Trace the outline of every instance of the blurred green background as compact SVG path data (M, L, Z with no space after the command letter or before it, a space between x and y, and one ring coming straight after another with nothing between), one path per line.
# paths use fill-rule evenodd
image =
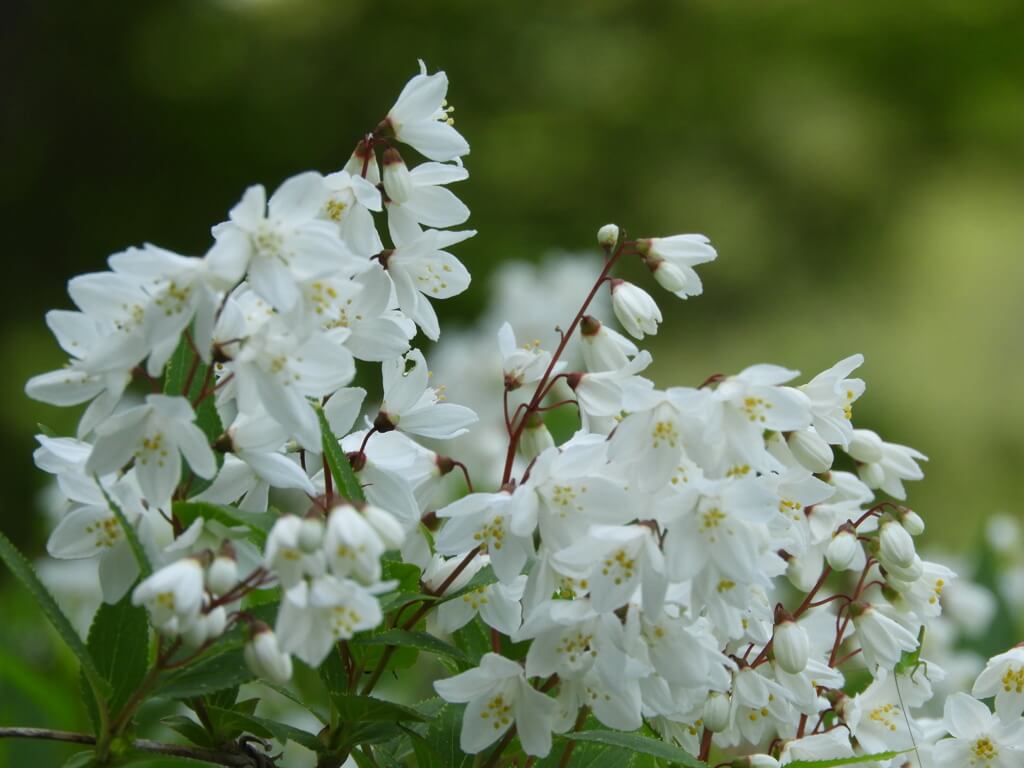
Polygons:
M857 422L930 455L926 481L912 486L910 503L930 522L929 540L955 550L974 541L983 517L999 510L1019 515L1024 459L1024 299L1024 4L1010 0L889 3L567 0L555 3L456 1L377 3L366 0L250 0L80 3L7 0L0 31L6 102L0 121L6 183L0 186L7 255L0 349L7 367L0 404L1 482L6 490L2 528L33 556L42 553L48 525L32 508L46 478L31 466L32 435L39 420L70 434L74 416L25 399L24 379L64 362L42 321L45 309L68 306L64 282L77 273L101 269L108 254L145 240L194 255L207 249L210 231L251 182L273 187L292 172L340 168L360 134L377 123L421 58L449 73L458 127L471 142L470 180L458 187L480 234L456 251L473 272L477 290L446 304L447 319L470 322L485 300L486 276L504 259L538 259L548 248L589 249L598 225L614 220L635 236L703 231L718 246L720 261L703 269L706 296L685 303L665 300L666 323L652 344L659 384L695 384L712 374L767 360L814 373L854 351L864 352L868 392L857 406ZM27 596L14 590L2 574L3 629L0 633L0 724L81 726L74 666L59 653ZM57 760L50 746L0 743L0 764Z

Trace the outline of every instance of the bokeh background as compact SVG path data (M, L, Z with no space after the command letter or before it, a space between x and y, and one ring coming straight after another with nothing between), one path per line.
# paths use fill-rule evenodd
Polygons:
M974 552L984 519L997 511L1020 517L1024 476L1024 5L1014 0L811 2L563 0L556 3L493 3L476 0L382 3L365 0L211 0L90 3L7 0L0 31L5 106L0 114L5 259L0 348L6 374L0 378L2 529L31 555L42 554L49 524L34 510L45 479L30 462L37 421L70 434L75 416L26 400L23 381L64 361L42 322L45 309L70 306L63 287L71 275L103 268L106 255L147 240L184 253L203 253L210 231L251 182L272 187L297 170L340 168L360 134L377 123L421 58L450 74L458 127L471 143L470 179L458 189L480 234L459 249L479 288L444 305L443 320L470 324L483 305L488 274L507 259L539 259L549 248L588 249L600 224L614 220L635 235L704 232L718 246L719 261L703 269L706 296L685 303L665 301L666 323L652 344L657 382L697 384L709 375L768 360L813 373L857 350L865 354L868 392L857 405L857 421L929 455L926 481L912 487L911 504L927 518L931 544L962 554ZM75 671L27 597L0 573L0 723L82 727ZM0 742L0 765L59 764L60 748Z

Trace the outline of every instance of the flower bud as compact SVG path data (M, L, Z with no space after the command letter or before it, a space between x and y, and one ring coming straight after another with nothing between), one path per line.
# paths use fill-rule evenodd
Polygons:
M864 463L859 466L858 471L858 475L863 482L870 488L878 488L885 482L885 475L884 470L879 463Z
M674 294L684 290L689 283L686 273L675 264L665 259L647 258L646 263L658 284L666 290Z
M384 543L390 549L396 549L401 546L405 538L405 531L397 519L391 513L371 504L367 504L360 511Z
M805 554L799 557L789 557L787 565L786 576L792 585L797 589L803 592L809 591L819 578L822 570L823 562L821 555L813 550L808 550Z
M206 586L215 595L222 595L230 591L238 582L238 568L234 557L222 552L216 556L206 572Z
M853 437L847 449L847 453L858 462L867 464L879 462L883 457L883 442L877 434L869 430L856 429L853 433Z
M843 571L850 570L858 560L858 555L861 551L861 545L854 533L846 530L840 530L832 539L826 548L825 557L830 567L836 571Z
M397 150L390 148L383 153L383 183L385 191L389 199L400 204L407 202L411 196L414 185L408 168Z
M600 246L606 249L610 249L614 248L618 241L620 233L619 227L614 224L607 224L599 228L597 235L597 241Z
M787 444L794 457L804 468L813 473L819 473L827 471L831 468L834 458L833 451L827 442L816 432L810 429L804 429L790 432L787 437Z
M611 283L612 287L612 303L614 314L627 332L635 338L642 339L646 334L656 335L662 315L654 299L644 290L623 280L613 279Z
M702 715L702 720L706 728L713 732L723 732L729 727L731 704L729 695L712 691L705 702Z
M520 454L527 460L531 460L547 449L555 445L553 438L544 421L539 414L533 413L527 422L521 434L518 446Z
M599 372L621 370L629 363L629 357L638 353L637 347L625 337L607 327L594 317L587 315L582 320L580 325L582 342L581 349L585 365L589 372Z
M314 515L303 519L298 531L297 541L300 549L304 552L309 553L316 551L322 544L324 532L324 523L322 519L319 515Z
M902 568L906 568L912 564L916 553L913 539L900 523L893 520L887 520L880 526L879 541L879 552L881 560L887 565L895 565Z
M282 685L288 682L292 673L292 664L290 656L281 652L275 634L266 624L257 623L250 641L245 645L243 653L246 662L252 672L258 676L265 678Z
M925 528L925 524L922 518L914 510L906 510L901 518L901 523L905 530L914 537L924 532Z
M776 624L773 645L776 662L783 670L791 674L800 674L806 667L808 662L810 650L809 638L805 630L794 621L788 620Z
M923 562L920 557L915 554L909 564L904 566L891 562L884 562L883 564L889 576L895 579L909 584L917 581L924 573Z

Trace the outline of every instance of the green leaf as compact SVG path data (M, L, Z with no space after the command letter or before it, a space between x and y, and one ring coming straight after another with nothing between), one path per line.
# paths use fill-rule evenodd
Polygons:
M166 678L157 689L156 694L169 698L190 698L207 695L251 681L255 677L246 664L241 647L234 647L207 657Z
M95 758L95 752L93 749L73 754L67 761L63 763L62 768L88 768L97 765Z
M425 632L409 631L401 629L392 629L379 634L357 637L350 641L353 645L391 645L403 647L410 647L467 664L468 658L465 653L458 648L443 641Z
M688 768L707 768L707 764L680 748L669 744L665 742L636 734L615 731L593 730L565 734L566 738L577 741L594 743L614 747L618 747L668 760Z
M133 525L129 522L120 508L113 500L102 485L98 476L94 475L94 479L109 507L117 519L123 531L130 546L135 559L139 566L141 576L145 578L152 574L152 567Z
M182 715L163 717L161 723L182 736L192 743L204 747L211 748L216 746L211 737L204 727L192 719Z
M145 608L132 605L130 594L126 594L117 604L101 604L94 618L88 634L87 647L102 678L110 687L109 705L111 712L119 712L145 677L149 663L149 625Z
M209 714L216 716L219 723L224 723L240 726L239 730L248 732L263 738L273 738L283 744L289 741L293 741L308 749L318 752L325 750L325 745L313 734L295 727L256 715L235 710L208 707Z
M805 760L794 761L786 764L787 768L838 768L842 766L889 760L912 751L911 750L892 751L852 757L809 761Z
M416 754L418 768L469 768L473 763L473 757L463 753L460 747L460 736L465 705L446 705L440 711L431 724L422 740L412 739L413 747Z
M187 528L198 518L217 521L229 527L246 526L252 531L252 537L256 543L262 546L277 517L270 513L259 513L249 512L233 507L205 502L189 501L175 501L172 506L173 515Z
M451 635L455 644L467 657L469 666L476 666L484 655L492 650L489 628L485 626L478 616Z
M321 430L323 451L329 468L334 481L336 493L351 501L365 502L365 495L346 455L332 431L322 408L316 407Z
M424 715L409 707L369 696L355 695L332 691L331 698L338 712L341 723L425 721L427 719Z
M0 557L19 581L27 588L51 624L78 659L83 670L97 694L105 697L110 694L109 687L104 681L86 645L78 635L68 619L61 611L53 597L42 583L29 563L8 538L0 531Z
M466 585L462 588L449 594L447 593L440 598L446 601L458 597L475 590L489 585L495 583L497 579L491 566L487 565L480 569Z

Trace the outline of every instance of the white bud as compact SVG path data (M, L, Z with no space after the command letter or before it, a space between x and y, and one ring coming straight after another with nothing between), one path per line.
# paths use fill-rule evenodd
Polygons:
M299 547L303 552L310 553L319 549L322 544L324 532L324 523L322 519L318 517L308 517L303 519L298 531L297 542Z
M729 695L711 691L708 696L703 707L702 720L707 729L716 733L724 731L729 727L731 704Z
M206 584L209 591L215 595L221 595L230 591L238 582L238 567L234 558L221 554L216 556L206 572Z
M649 262L651 270L655 279L661 287L674 294L684 290L690 282L685 272L677 265L665 259L658 260Z
M633 284L620 280L612 280L612 303L614 314L627 332L635 338L642 339L646 334L656 335L662 315L655 301L647 292Z
M813 473L827 472L831 468L834 458L833 451L827 442L815 431L810 429L792 431L787 438L787 443L793 456L804 468Z
M803 592L809 591L819 578L823 567L823 559L820 553L810 548L802 557L792 557L788 560L786 574L788 579L794 587Z
M925 524L922 518L914 510L907 510L903 516L901 522L906 531L913 536L917 536L924 532L925 528Z
M847 453L857 461L866 464L880 462L883 457L883 442L877 434L870 430L856 429L853 432L853 437L847 449Z
M384 152L383 159L383 183L385 191L389 199L400 204L405 203L410 199L414 185L409 171L400 154L395 149L389 149Z
M885 472L880 463L864 463L859 466L858 471L858 475L863 482L870 488L878 488L885 482Z
M618 242L620 231L618 226L614 224L606 224L599 229L597 235L597 243L604 248L609 249L613 248Z
M901 568L906 568L912 564L916 553L913 539L900 523L892 520L886 520L881 526L879 535L880 557L887 566L895 565Z
M518 446L520 454L529 461L555 445L553 438L542 418L537 417L528 422L522 432Z
M780 622L775 628L773 647L776 661L783 670L791 674L798 674L806 668L810 651L809 639L806 631L793 620Z
M371 504L362 507L362 514L373 528L386 546L390 549L398 549L405 540L405 530L393 514Z
M884 565L887 572L891 578L910 584L917 581L924 574L923 562L919 556L915 554L911 562L907 566L902 566L892 562L885 562Z
M243 653L246 662L252 672L258 676L283 685L290 680L292 673L292 664L290 656L281 652L275 634L268 626L262 624L257 626L254 634L249 643L245 645Z
M858 554L862 552L860 543L855 535L849 531L841 531L832 538L826 549L825 556L830 567L836 571L843 571L850 570L858 559Z

